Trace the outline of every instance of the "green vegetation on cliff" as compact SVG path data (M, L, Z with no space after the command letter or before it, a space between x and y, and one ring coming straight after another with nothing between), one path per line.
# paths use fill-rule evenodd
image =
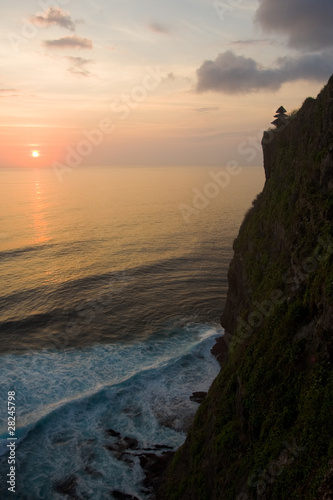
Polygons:
M316 99L307 99L300 110L281 128L264 134L263 144L266 185L246 216L234 245L234 255L228 273L229 287L227 302L221 320L229 346L229 358L200 407L185 443L177 452L160 485L159 498L173 500L325 499L333 480L333 353L332 344L333 322L333 76Z

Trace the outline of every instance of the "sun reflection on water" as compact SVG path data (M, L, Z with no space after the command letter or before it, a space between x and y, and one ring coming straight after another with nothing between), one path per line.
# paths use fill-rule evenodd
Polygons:
M47 221L47 202L45 194L44 186L40 179L39 173L37 170L35 173L34 186L32 200L32 211L33 223L36 241L36 243L44 243L50 240L50 236L49 227Z

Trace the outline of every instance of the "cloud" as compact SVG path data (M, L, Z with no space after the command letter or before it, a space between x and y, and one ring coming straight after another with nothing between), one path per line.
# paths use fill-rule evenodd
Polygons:
M203 107L201 108L194 108L194 112L195 111L199 113L206 113L218 111L221 108L217 107Z
M173 72L170 72L166 75L167 76L162 79L165 81L175 81L177 77Z
M157 22L151 22L148 26L148 28L152 31L156 33L164 34L168 34L170 33L170 29L165 25L161 23Z
M179 82L186 83L190 83L192 82L191 78L178 74L172 73L174 72L169 72L166 76L162 78L162 82L163 84L181 83Z
M255 19L258 24L267 32L275 32L284 34L288 36L288 43L290 47L303 50L319 50L333 46L333 32L332 28L333 10L333 0L259 0L260 4L256 12Z
M55 49L59 48L62 49L92 49L93 45L91 40L74 35L75 36L69 36L54 40L47 40L42 43L48 48Z
M214 61L205 61L197 71L197 92L213 91L231 94L254 92L264 90L277 91L284 83L302 79L320 81L326 80L332 74L333 61L333 57L330 52L320 54L306 55L295 57L285 57L279 58L276 62L276 67L269 69L263 68L258 62L251 58L247 58L243 56L238 56L231 51L227 51L218 55Z
M204 142L202 143L213 141L219 141L228 138L239 137L239 136L243 137L245 133L241 132L242 133L238 132L237 133L233 132L223 133L225 132L217 133L211 133L213 132L203 130L196 134L187 137L188 141L197 143L198 142Z
M59 8L53 7L49 7L47 11L44 14L40 15L31 16L29 20L35 25L48 28L53 25L57 25L71 31L75 31L75 23L72 21L70 13Z
M92 60L87 59L79 57L67 57L70 63L70 67L68 69L69 72L76 75L81 76L88 77L92 75L92 74L86 67L87 64L90 64L95 62Z
M232 41L229 45L243 46L247 46L270 45L274 45L277 43L273 40L269 39L247 39L243 40L237 40L233 42Z
M6 89L0 89L0 97L18 97L21 95L16 93L20 91L19 90L14 88L8 88Z

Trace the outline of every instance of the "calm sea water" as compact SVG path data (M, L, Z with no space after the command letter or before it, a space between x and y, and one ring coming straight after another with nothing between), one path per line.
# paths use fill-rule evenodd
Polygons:
M185 440L185 431L198 406L188 398L194 391L207 390L218 371L218 364L209 352L220 332L219 321L227 291L227 270L232 254L231 246L245 213L264 182L263 168L246 167L237 175L224 174L222 168L176 167L141 168L79 168L58 180L52 170L2 170L0 247L2 287L0 298L1 316L0 392L4 407L0 410L1 498L13 498L6 485L7 455L6 395L8 391L16 391L17 459L16 498L29 500L56 499L67 498L98 499L115 498L111 491L117 490L144 500L150 496L142 486L143 472L138 458L144 448L177 447ZM120 457L126 438L134 438L138 441Z

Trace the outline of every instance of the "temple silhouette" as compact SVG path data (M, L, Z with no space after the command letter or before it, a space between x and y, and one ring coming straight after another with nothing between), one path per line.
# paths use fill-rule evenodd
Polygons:
M275 120L272 122L270 122L278 128L286 124L287 118L288 118L286 109L282 106L280 106L277 110L275 116L274 115Z

